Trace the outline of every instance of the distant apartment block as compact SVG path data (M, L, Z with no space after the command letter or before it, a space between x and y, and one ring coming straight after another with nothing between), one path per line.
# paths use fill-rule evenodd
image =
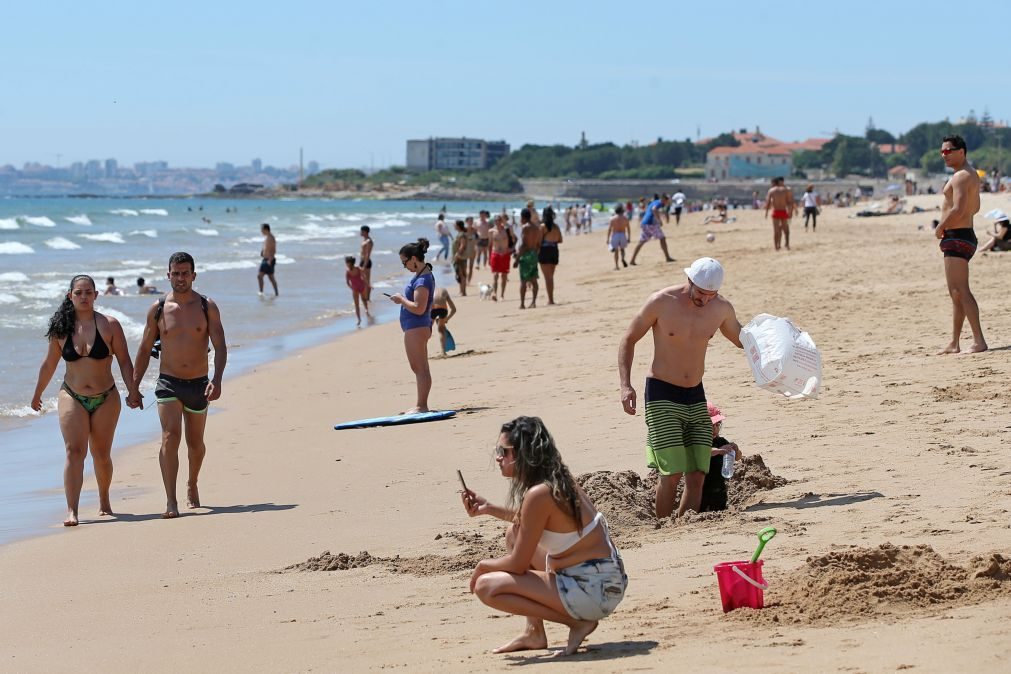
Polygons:
M407 140L406 165L409 170L421 171L438 170L480 170L490 168L500 160L508 155L510 150L508 143L501 141L489 141L467 138L432 138L425 140Z

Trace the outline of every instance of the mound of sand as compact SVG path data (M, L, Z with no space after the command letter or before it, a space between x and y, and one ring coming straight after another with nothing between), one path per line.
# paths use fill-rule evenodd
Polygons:
M303 571L333 571L363 568L384 560L372 556L367 552L360 552L356 555L352 556L342 552L335 555L325 550L320 556L310 558L303 562L286 567L284 570Z
M780 579L768 578L770 589L766 595L766 608L761 611L736 611L742 618L774 622L827 624L871 617L896 617L980 602L1011 594L1011 560L997 553L973 558L967 568L949 563L927 545L899 546L886 543L876 548L851 547L808 559L803 567Z
M505 555L504 534L498 532L491 538L479 532L448 532L437 536L437 540L449 539L457 542L460 548L452 555L425 555L414 557L375 557L366 552L361 552L354 556L345 553L331 554L328 550L316 557L312 557L303 562L285 567L283 571L342 571L376 565L381 565L393 573L407 573L420 576L442 575L462 571L472 571L480 560Z

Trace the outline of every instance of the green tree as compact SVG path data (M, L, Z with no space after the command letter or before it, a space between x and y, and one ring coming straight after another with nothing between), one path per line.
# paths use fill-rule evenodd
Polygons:
M895 138L892 134L885 130L872 128L867 130L865 137L869 141L879 145L886 144L891 144L896 142Z

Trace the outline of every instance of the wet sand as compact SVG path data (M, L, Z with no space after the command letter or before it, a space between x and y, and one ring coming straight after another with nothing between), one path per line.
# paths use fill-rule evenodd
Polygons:
M626 497L631 515L615 529L631 581L625 600L569 662L555 664L566 671L693 668L711 671L1001 671L1011 654L1009 581L1003 562L1011 555L1011 459L1008 455L1011 313L1006 284L1011 253L976 256L969 272L992 352L971 356L932 356L947 343L951 312L930 213L847 220L854 209L825 208L815 234L793 221L792 252L772 252L771 225L758 212L736 212L737 222L704 226L699 212L666 227L676 264L664 264L657 244L646 244L637 267L612 272L602 227L562 243L556 306L520 312L515 270L504 302L479 301L476 283L488 280L487 270L475 271L475 286L451 325L461 355L433 361L433 407L462 409L454 420L397 428L333 432L333 422L393 413L412 406L414 386L397 324L373 327L227 381L209 423L201 495L206 507L170 522L158 519L164 504L154 440L120 453L112 492L118 520L101 522L87 511L77 529L0 548L0 571L4 580L2 668L21 671L168 669L495 671L549 657L548 651L500 656L487 653L519 632L522 619L500 616L466 592L471 563L500 548L501 522L467 518L459 503L455 470L461 468L471 488L499 503L507 491L491 460L498 425L519 414L542 415L575 474L627 470L644 479L644 420L623 414L617 393L617 341L649 292L684 279L680 269L702 254L719 258L728 269L723 294L734 303L742 323L761 312L790 317L813 337L822 351L825 380L820 401L789 402L755 388L743 354L717 334L709 350L706 390L728 417L723 433L749 455L760 454L775 481L742 497L728 513L660 523L637 517L634 478L607 486L610 508ZM712 565L749 557L757 530L770 524L781 532L765 549L766 611L722 614ZM632 379L640 394L652 348L648 337L638 347ZM1007 196L983 196L983 210L1009 207ZM565 629L548 625L551 646L564 644ZM313 572L290 567L321 556L330 551ZM937 197L918 197L910 203L933 208ZM976 219L979 238L991 223ZM936 575L935 593L920 591Z

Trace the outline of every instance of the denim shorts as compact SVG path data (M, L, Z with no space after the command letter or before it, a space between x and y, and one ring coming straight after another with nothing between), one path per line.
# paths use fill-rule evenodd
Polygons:
M620 556L615 557L590 560L555 572L556 583L561 603L569 615L577 620L597 621L611 614L623 598L627 585L627 579Z

